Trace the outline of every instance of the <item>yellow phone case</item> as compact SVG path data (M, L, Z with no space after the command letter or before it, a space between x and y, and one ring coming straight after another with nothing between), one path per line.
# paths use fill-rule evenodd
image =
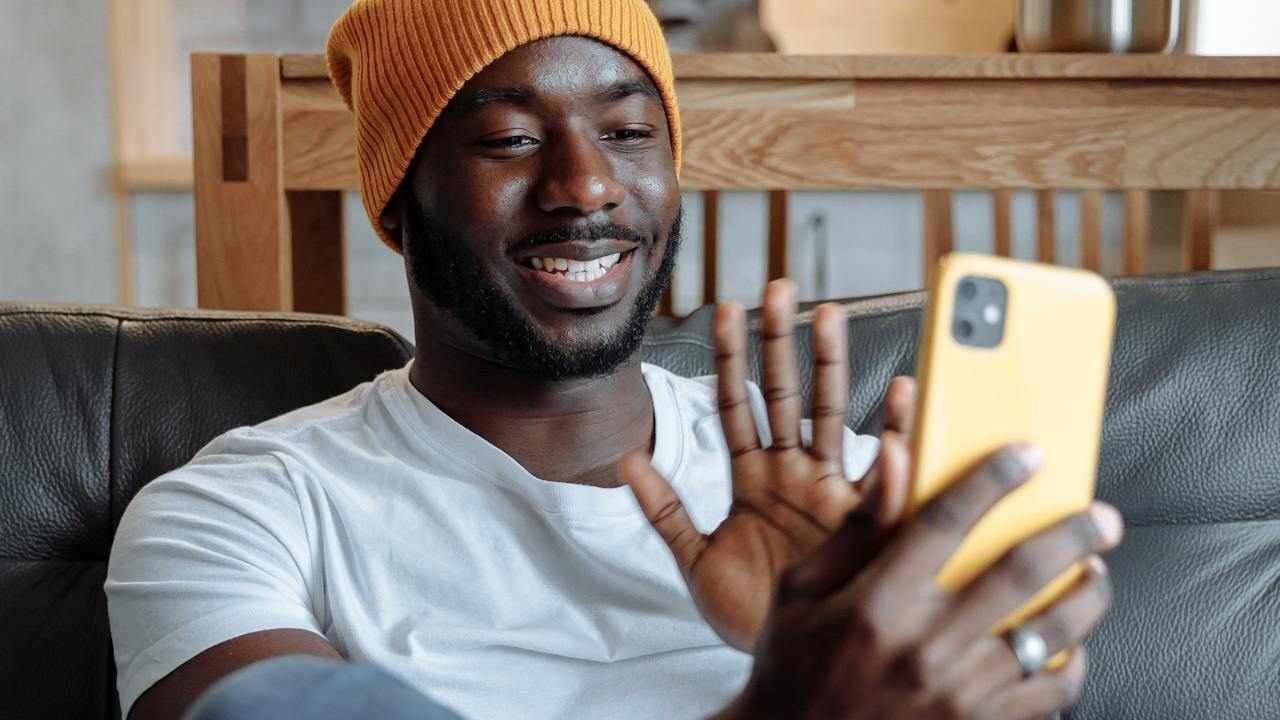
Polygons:
M974 528L938 575L939 584L950 591L963 587L1023 539L1072 514L1086 510L1092 500L1115 314L1115 300L1109 284L1093 273L986 256L954 254L944 259L931 289L918 372L919 389L915 438L915 477L907 511L913 512L993 450L1013 441L1031 441L1041 446L1045 458L1036 476L1005 498ZM959 283L970 276L998 280L1008 289L1003 338L995 348L977 348L962 344L953 336L952 322ZM1000 634L1066 592L1083 570L1079 566L1063 574L991 631Z

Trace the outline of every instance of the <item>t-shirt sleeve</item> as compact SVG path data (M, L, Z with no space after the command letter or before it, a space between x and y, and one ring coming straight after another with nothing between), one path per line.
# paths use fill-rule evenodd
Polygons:
M143 692L188 660L214 645L250 633L274 629L303 629L323 634L310 590L315 568L297 483L288 459L272 453L231 452L221 438L203 451L193 462L148 484L127 507L114 540L105 584L123 717Z

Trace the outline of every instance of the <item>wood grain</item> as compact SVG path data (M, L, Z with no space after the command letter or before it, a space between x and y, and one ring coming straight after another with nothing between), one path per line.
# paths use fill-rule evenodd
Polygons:
M939 79L797 80L687 77L679 82L686 142L682 185L687 189L918 189L924 187L1007 189L1189 189L1280 189L1280 108L1269 99L1280 94L1280 78L1245 82L1162 79L1116 82L1088 78L1047 80L1014 76L1002 79L945 75ZM357 186L354 134L350 114L325 79L292 80L284 85L285 179L293 189L343 189ZM881 58L867 67L941 62L934 58ZM1213 67L1230 58L1198 58ZM1062 59L1065 68L1086 59ZM1240 64L1227 62L1218 74ZM1133 59L1117 56L1122 65ZM999 67L1008 60L991 59Z
M953 250L952 193L946 190L924 190L922 194L923 226L924 234L924 260L923 275L925 288L931 287L940 259Z
M245 310L289 310L293 309L291 247L283 182L279 104L280 77L275 55L258 54L239 56L244 65L245 117L248 165L244 182L224 182L222 99L223 64L227 55L196 54L192 58L195 162L194 175L195 194L198 303L200 307Z
M729 110L768 107L785 107L791 110L853 110L856 105L856 86L854 81L732 80L726 81L708 80L677 81L676 88L680 110L709 109Z
M794 55L763 53L674 54L673 65L677 79L927 79L950 78L992 79L1139 79L1280 80L1280 57L1215 57L1186 55L1030 54L914 54L892 55L858 54L836 55ZM327 69L323 54L286 54L281 56L282 76L287 79L328 79Z
M1056 259L1055 236L1055 195L1053 191L1042 190L1036 192L1036 227L1037 247L1036 256L1038 261L1044 263L1054 263Z
M768 193L768 234L767 279L771 281L788 276L788 192L784 190L773 190Z
M1012 190L997 190L992 193L993 205L993 225L994 229L993 250L995 255L1005 257L1011 257L1012 253Z
M343 219L343 193L339 191L288 191L286 197L289 212L292 264L292 286L293 310L301 312L341 315L346 314L346 294L345 241Z
M1101 210L1104 197L1100 191L1088 190L1079 192L1080 218L1080 258L1082 267L1095 272L1101 272L1102 268L1101 231Z
M220 59L220 69L222 176L223 182L246 182L249 166L246 73L245 56L227 55Z
M702 301L705 305L718 302L719 192L712 190L703 192L703 206L702 255L703 278Z
M760 53L703 53L672 56L677 78L732 79L1017 79L1280 79L1280 57L1215 57L1184 55L1118 54L1060 54L1042 53L1012 54L792 55Z
M1124 231L1124 257L1123 274L1134 275L1146 272L1147 251L1149 242L1150 226L1150 195L1147 191L1131 190L1124 192L1124 210L1125 214Z
M1187 191L1184 201L1184 222L1183 269L1189 271L1203 271L1211 269L1214 229L1216 222L1218 202L1216 193L1204 190Z

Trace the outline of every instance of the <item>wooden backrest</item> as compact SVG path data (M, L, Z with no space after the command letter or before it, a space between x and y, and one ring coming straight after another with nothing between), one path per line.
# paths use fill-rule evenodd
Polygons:
M795 56L768 54L677 55L677 87L685 133L684 189L707 191L704 299L715 300L716 190L770 190L768 277L786 275L786 191L802 189L903 189L924 191L926 274L951 244L950 190L995 190L996 251L1009 252L1009 190L1081 190L1083 265L1098 266L1100 192L1126 190L1126 270L1141 272L1147 231L1147 190L1280 189L1280 58L1222 58L1183 56L1003 55ZM350 116L331 87L320 56L255 54L247 55L195 55L192 62L199 301L202 307L303 310L340 313L344 310L340 192L357 188L354 136ZM1040 257L1052 259L1052 198L1042 191L1038 205ZM1188 267L1207 266L1207 243L1188 245ZM1193 193L1189 208L1211 211L1213 195Z

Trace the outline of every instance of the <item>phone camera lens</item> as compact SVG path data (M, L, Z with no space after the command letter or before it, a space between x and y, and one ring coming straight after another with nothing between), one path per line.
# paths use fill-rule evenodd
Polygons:
M975 282L966 280L959 285L959 294L962 299L967 300L972 300L978 295L978 288Z
M955 332L957 337L962 340L966 340L972 337L974 330L973 324L967 320L958 320L955 326Z

